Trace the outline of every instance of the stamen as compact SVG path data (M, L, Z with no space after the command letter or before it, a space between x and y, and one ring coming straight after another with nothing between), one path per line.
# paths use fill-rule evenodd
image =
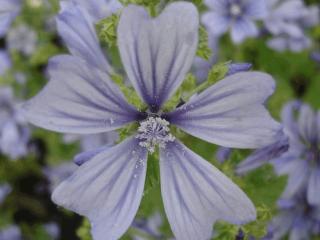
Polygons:
M175 138L170 132L169 126L169 122L159 117L149 117L148 119L140 123L140 127L138 128L138 132L139 134L135 137L141 140L139 144L141 146L147 148L148 151L152 153L154 152L157 145L161 148L165 148L167 142L171 142L175 140Z
M241 7L237 4L232 4L230 8L230 12L232 16L238 16L240 15L242 11Z

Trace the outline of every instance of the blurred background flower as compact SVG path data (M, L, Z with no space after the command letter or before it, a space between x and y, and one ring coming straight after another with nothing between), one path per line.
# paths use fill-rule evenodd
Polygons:
M276 92L265 104L273 117L282 122L286 136L263 148L252 151L216 147L176 129L175 133L191 149L217 167L243 189L256 206L257 220L249 224L238 226L219 221L214 225L212 239L317 240L320 236L320 158L319 147L320 125L319 121L320 99L320 25L318 0L189 0L197 6L202 24L197 54L191 70L177 94L172 98L168 108L182 105L190 94L197 96L195 89L205 89L211 84L222 79L225 75L235 74L239 71L263 71L272 75L276 82ZM119 57L116 31L121 10L130 3L143 5L151 15L156 16L171 1L167 0L0 0L0 240L30 239L35 240L91 240L90 225L87 219L57 207L51 200L51 193L55 187L73 173L84 160L96 153L94 149L101 146L107 148L123 140L132 131L130 127L106 134L80 135L60 135L29 126L20 111L20 105L41 90L49 81L48 62L51 57L69 52L105 72L112 74L114 82L121 87L132 87L124 75L124 68ZM142 239L173 239L172 232L164 213L161 195L158 159L151 155L148 161L147 177L141 205L132 226L121 239L125 240ZM124 92L133 104L139 102L136 97Z

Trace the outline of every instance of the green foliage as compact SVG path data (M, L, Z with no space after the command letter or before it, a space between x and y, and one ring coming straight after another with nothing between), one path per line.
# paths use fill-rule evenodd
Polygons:
M185 96L196 88L196 79L194 75L190 73L186 75L186 77L182 84L178 89L171 99L165 103L163 109L168 112L176 108L177 105L182 101L183 101L184 97Z
M117 28L119 20L119 15L117 14L112 14L111 16L100 21L97 25L98 34L100 39L106 43L107 43L109 47L113 47L117 46Z
M140 98L136 92L132 87L129 87L125 84L123 79L122 76L115 74L111 76L112 80L117 84L124 95L129 103L136 107L137 109L141 110L146 109L146 105Z
M78 228L77 232L77 236L82 240L92 240L91 233L90 234L91 228L91 226L89 221L85 218L84 218L82 223L80 227Z
M207 80L199 85L187 94L186 93L183 99L186 102L192 96L197 93L200 93L214 84L218 81L224 78L228 71L228 67L227 63L220 63L213 66L210 71L209 71Z
M159 186L160 184L160 178L159 159L159 154L160 153L156 152L155 153L151 155L149 154L148 160L147 171L146 182L145 180L144 196L145 196L154 188Z
M197 56L202 58L206 60L209 60L212 55L212 51L208 44L208 34L206 30L203 26L200 26L199 31L199 40L197 52Z
M146 7L153 6L155 6L159 4L160 2L160 0L118 0L124 5L133 4L142 5Z
M138 124L137 123L134 123L130 124L119 130L118 129L119 137L119 142L123 141L124 140L128 137L134 134L136 131L138 127Z
M38 66L43 64L47 64L48 60L53 56L57 55L59 53L59 49L53 44L49 42L48 43L44 43L38 46L38 47L29 60L31 65L34 66Z

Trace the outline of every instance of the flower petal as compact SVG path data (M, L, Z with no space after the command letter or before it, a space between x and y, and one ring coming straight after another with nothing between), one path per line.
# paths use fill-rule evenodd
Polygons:
M76 155L73 160L73 161L76 165L80 166L94 157L100 153L107 150L107 149L111 148L111 145L107 145L96 149L86 151Z
M253 37L257 36L258 32L258 30L254 22L253 21L246 18L240 18L242 19L237 19L234 23L231 29L231 37L234 43L241 43L248 37Z
M267 41L267 43L268 47L269 47L274 50L281 52L285 51L288 47L288 39L285 37L281 37L281 36L279 37L275 37Z
M310 222L309 224L310 219L308 219L305 217L301 217L294 220L296 221L292 224L289 235L289 240L305 240L310 239Z
M280 214L273 218L270 225L271 225L271 231L273 234L273 238L270 239L278 240L282 239L288 232L291 228L295 218L295 212L289 211L282 211Z
M111 67L105 57L99 45L99 41L95 31L94 24L90 18L88 12L84 9L76 5L71 5L70 7L66 7L56 18L58 31L60 36L62 37L67 46L69 50L73 55L81 58L96 67L105 72L111 73L112 71Z
M282 167L282 173L278 172L278 174L288 174L288 181L285 190L282 195L284 198L288 198L292 197L299 192L304 189L305 186L307 186L310 174L310 168L309 164L305 161L303 160L297 159L287 163L283 163L283 164L287 165Z
M121 3L117 0L89 0L91 1L85 0L63 0L59 3L62 7L63 8L68 7L73 4L77 4L85 9L89 14L91 18L92 22L96 23L97 22L112 15L112 14L116 12L122 7Z
M230 63L228 66L229 70L228 68L227 76L228 76L232 75L236 73L249 71L251 69L252 65L251 63Z
M317 129L316 115L309 105L305 104L302 104L300 108L300 112L299 116L298 121L299 132L306 142L313 144L317 141L317 131L314 130Z
M221 0L206 0L204 1L207 6L213 10L218 12L222 11L226 11L227 8L229 3L227 2L229 1Z
M21 5L21 1L19 0L0 0L0 37L3 37L6 33L11 24L12 20L13 21L20 11Z
M92 226L92 232L94 240L112 240L119 239L130 226L138 209L142 197L146 173L146 164L147 154L146 149L139 147L137 138L131 137L118 145L98 154L94 158L80 166L72 176L57 187L52 196L54 202L81 215L83 215L89 218Z
M269 15L268 14L267 1L270 1L268 0L249 0L245 5L245 14L253 19L262 19Z
M280 157L284 152L288 151L289 146L288 139L288 138L284 136L282 130L279 134L279 138L280 140L270 145L263 148L258 149L255 151L248 157L237 166L236 172L239 174L244 174L265 164L270 162L270 160Z
M176 238L180 240L206 240L211 238L212 229L212 225L216 220L220 219L232 222L232 223L241 224L254 220L256 216L255 208L244 192L239 188L229 179L213 166L179 142L175 142L167 144L166 148L160 150L160 160L161 188L164 205L167 216L173 232Z
M210 32L214 35L219 36L225 33L228 29L232 21L232 19L227 16L221 14L216 12L207 12L209 13L205 13L202 17L202 21L203 23Z
M30 122L38 126L54 131L70 133L87 134L111 131L121 127L137 118L138 112L130 105L126 101L123 95L116 85L111 81L108 75L89 65L87 63L76 57L65 55L52 58L49 64L49 74L51 79L45 88L36 96L30 100L24 105L25 115Z
M137 92L141 97L149 106L152 111L157 112L163 103L170 98L181 83L193 62L198 42L198 27L199 23L197 10L193 4L182 2L169 4L158 18L151 19L143 7L131 5L123 10L118 27L118 43L122 61L129 78Z
M295 116L301 105L301 102L299 101L290 101L284 106L282 111L281 114L281 118L287 132L286 134L291 134L290 137L295 138L299 136L299 131L298 126L296 122Z
M320 206L320 167L315 167L311 172L311 174L309 180L307 192L307 197L309 204L313 205Z
M257 148L264 147L275 142L277 139L279 130L281 130L281 126L273 120L265 108L264 103L269 96L273 93L275 86L273 79L269 75L257 72L242 72L227 77L198 95L193 97L190 101L166 116L169 122L176 125L190 134L205 140L225 147L238 148Z

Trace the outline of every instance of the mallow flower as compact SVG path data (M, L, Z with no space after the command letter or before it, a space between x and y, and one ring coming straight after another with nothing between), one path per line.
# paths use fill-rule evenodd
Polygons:
M18 26L11 29L10 30L7 35L7 44L9 49L18 51L27 56L29 56L36 50L38 38L36 32L26 25L22 24Z
M230 29L231 33L231 38L233 42L238 44L242 42L249 37L253 37L257 36L259 32L257 27L255 24L255 20L261 20L267 16L267 6L265 0L205 0L205 4L209 7L209 11L203 15L202 20L203 23L207 28L210 31L214 34L219 36L225 33Z
M194 60L198 42L199 15L194 4L183 2L176 2L167 6L157 18L151 18L143 7L131 5L123 9L117 31L118 46L123 65L131 84L147 107L143 109L137 109L126 101L125 97L106 71L102 71L97 58L91 63L86 56L64 55L57 56L50 60L48 69L50 80L42 91L24 105L25 114L30 122L40 127L63 133L88 134L107 132L121 128L130 123L137 123L138 127L132 136L112 147L103 147L97 150L95 154L83 155L80 166L73 175L56 188L52 196L53 201L57 204L89 218L92 228L92 235L95 240L109 240L119 239L130 226L137 212L143 193L147 164L147 155L159 149L159 158L162 196L166 214L176 239L181 240L205 240L210 238L212 233L212 224L219 219L240 225L255 219L256 213L254 206L245 193L220 171L188 148L173 135L172 124L193 136L227 147L242 148L258 148L273 143L281 126L271 118L264 104L267 98L274 92L275 84L271 76L258 72L244 72L229 76L194 96L186 103L170 112L165 111L164 105L173 95L184 79ZM81 46L96 46L97 42L89 36ZM78 53L86 49L72 48ZM73 43L69 38L69 45Z
M283 198L278 201L278 207L279 212L272 220L269 227L269 232L272 233L272 238L269 240L279 240L284 239L287 235L289 240L306 240L313 239L312 236L319 236L320 232L320 206L313 206L308 203L305 192L301 192L290 198Z
M307 201L310 205L315 205L320 206L320 126L320 113L313 110L310 106L299 101L294 101L287 104L284 109L282 114L282 118L284 126L284 130L289 139L289 150L279 157L271 160L278 174L288 174L288 183L282 197L289 198L304 189L306 189Z
M319 190L320 175L320 113L312 110L310 106L299 101L291 101L284 106L282 113L282 120L285 135L279 136L276 142L261 149L256 150L247 158L238 165L237 171L240 175L267 163L271 163L278 174L288 174L288 183L283 195L284 198L290 198L306 189L308 204L320 206L320 188Z
M289 50L294 52L298 52L303 50L311 46L311 39L307 36L305 30L318 24L319 24L319 10L317 6L313 6L307 7L302 0L269 0L268 3L269 12L268 16L264 20L264 24L266 28L274 37L267 42L268 46L273 49L279 51Z
M14 98L13 91L10 87L0 87L0 154L8 155L12 159L14 160L27 154L28 150L28 143L30 135L30 131L26 123L25 119L22 115L20 110L18 101Z

